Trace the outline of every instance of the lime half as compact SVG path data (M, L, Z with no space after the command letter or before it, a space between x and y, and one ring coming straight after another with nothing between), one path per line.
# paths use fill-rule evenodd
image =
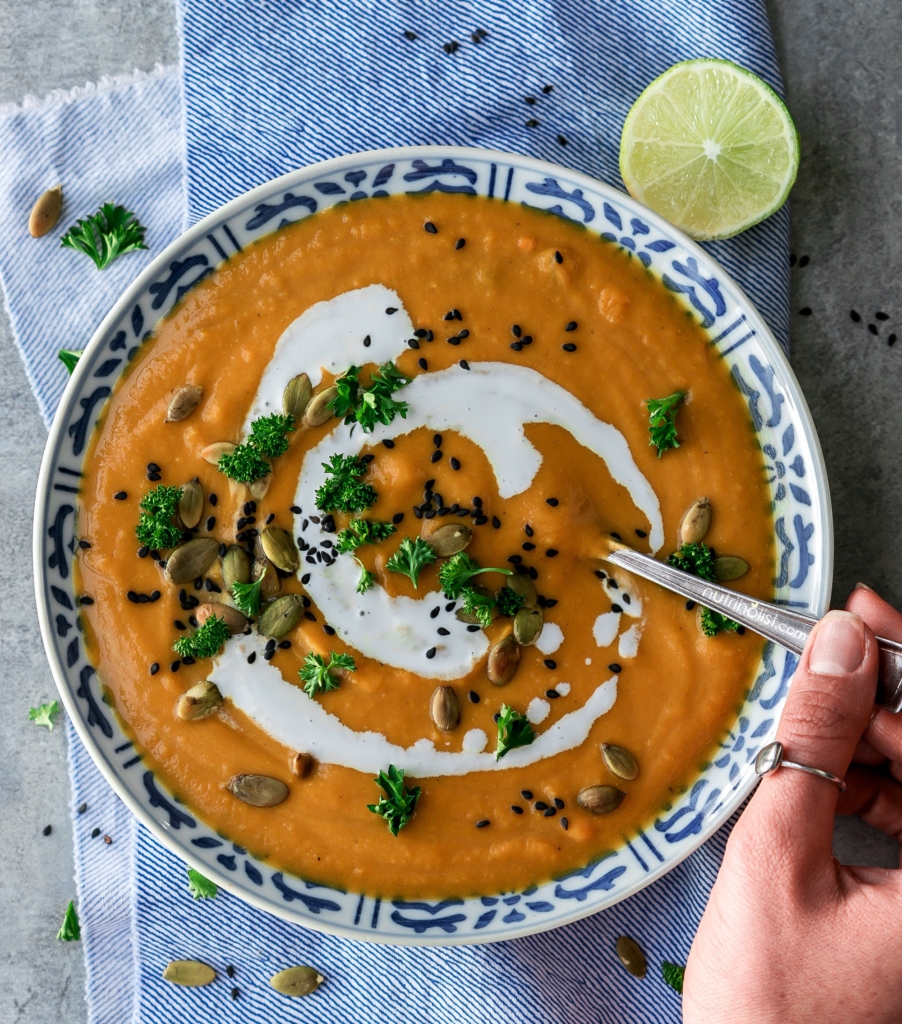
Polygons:
M627 116L621 137L620 170L630 194L697 240L728 238L770 216L783 205L796 178L799 159L799 137L785 104L763 80L732 62L715 59L697 59L676 64L652 82L638 98Z

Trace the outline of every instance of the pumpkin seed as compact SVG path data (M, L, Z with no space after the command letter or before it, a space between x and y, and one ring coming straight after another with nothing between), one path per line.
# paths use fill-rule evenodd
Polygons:
M465 549L473 539L473 531L469 527L454 523L446 523L423 535L438 557L448 557ZM424 523L433 523L437 520L424 520Z
M207 964L192 960L177 960L169 963L165 968L162 976L164 980L177 985L192 987L201 987L209 984L216 979L216 971Z
M273 475L271 472L266 474L262 477L254 481L248 485L248 490L255 500L262 500L269 491L272 481Z
M541 634L544 624L542 611L538 608L530 609L523 607L515 615L513 621L513 636L521 646L529 646L534 645Z
M227 550L221 561L222 578L226 588L230 593L235 583L246 584L250 582L251 576L250 560L246 551L238 545L232 545Z
M634 976L640 979L646 977L647 967L646 958L642 950L634 940L627 936L622 936L617 939L615 947L618 958L626 970Z
M714 559L714 571L719 581L730 581L738 579L745 575L750 569L749 563L737 556L721 556Z
M635 780L639 773L639 767L634 757L625 749L616 745L603 743L600 748L603 760L611 772L620 778L630 781Z
M218 541L213 538L195 538L180 545L173 550L168 559L165 572L170 582L179 585L188 583L204 575L216 559L219 547Z
M283 393L283 414L292 416L295 424L300 424L312 396L312 386L307 373L302 373L295 376L288 384Z
M509 634L490 649L487 661L487 675L492 685L503 686L510 682L516 673L520 657L520 651L519 646L513 636Z
M300 555L294 540L291 535L279 527L272 526L264 529L260 535L260 540L263 551L268 559L280 570L292 573L297 570L300 562Z
M439 730L445 732L453 731L459 725L461 714L461 708L460 701L453 686L440 686L433 692L430 702L430 714L434 723Z
M212 443L203 449L201 453L201 457L210 464L217 466L222 455L233 453L238 445L230 442L221 441Z
M252 774L240 774L232 777L227 784L229 791L240 800L250 805L260 807L268 807L275 806L283 802L289 795L288 786L280 780L268 776Z
M203 514L205 501L204 489L197 476L182 487L182 493L178 505L178 513L183 526L187 529L191 529L197 526Z
M678 547L691 543L700 543L707 534L711 523L712 512L709 500L705 497L701 497L694 502L685 513L680 523L678 534Z
M213 614L224 620L232 635L245 632L248 627L248 618L237 609L223 603L216 603L208 601L199 605L195 610L195 616L200 626Z
M30 213L28 225L30 234L35 238L42 237L52 230L59 220L62 207L62 190L60 184L43 193L34 204Z
M309 995L325 982L325 978L315 969L308 966L297 966L279 972L270 979L270 985L283 995L296 997Z
M525 575L514 575L506 578L505 586L524 597L524 603L523 607L530 609L535 608L537 603L537 591L535 586L531 579Z
M277 598L266 605L263 609L257 621L257 630L262 635L278 639L283 637L297 626L303 614L303 605L301 597L296 594L289 594Z
M183 386L176 391L169 403L166 417L164 422L179 422L190 416L196 409L203 395L203 390L200 386L188 384Z
M328 405L334 399L338 392L336 387L331 386L314 396L307 405L303 420L306 425L312 427L321 426L334 416L333 410Z
M461 608L455 612L456 617L459 621L471 624L481 624L480 620L474 615L466 612ZM480 585L476 585L473 589L480 595L494 599L494 595L490 589ZM493 607L491 611L491 616L493 620L498 616L497 608Z
M282 591L282 581L272 563L266 557L259 557L254 562L252 569L252 578L255 583L263 576L263 582L261 586L261 591L265 597L274 597Z
M310 754L305 752L299 752L292 758L290 766L293 774L299 778L303 778L307 776L313 768L314 760Z
M223 702L223 697L217 686L209 681L203 681L194 685L179 698L176 704L176 713L179 718L186 721L196 721L207 717L217 710Z
M614 786L608 785L595 785L586 787L579 792L577 800L581 807L595 814L600 815L610 813L618 808L626 795L623 791Z

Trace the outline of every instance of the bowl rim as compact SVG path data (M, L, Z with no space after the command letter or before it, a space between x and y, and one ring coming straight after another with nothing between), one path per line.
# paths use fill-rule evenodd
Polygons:
M635 207L640 215L703 262L713 264L745 307L746 317L775 367L803 426L819 500L814 508L823 536L819 588L812 598L812 609L819 617L827 611L832 587L834 552L832 504L823 453L807 401L786 355L748 295L713 255L661 216L617 188L580 171L534 157L481 147L425 145L392 147L357 152L306 165L262 183L209 212L170 242L125 288L85 345L85 355L100 345L111 327L125 315L137 296L164 271L175 254L200 239L216 226L282 188L290 188L314 175L329 175L365 160L472 158L512 163L537 173L563 174L576 183L595 192L610 192L615 200ZM753 774L726 799L716 817L712 817L685 846L623 890L602 907L582 904L552 921L510 927L506 932L463 936L363 934L340 923L313 917L299 918L290 906L282 907L252 891L234 887L228 875L199 860L135 800L94 742L71 692L55 645L49 605L39 598L39 586L45 575L46 513L53 468L68 420L66 414L89 371L89 359L81 358L67 382L48 433L37 483L33 522L33 565L36 603L42 639L56 687L72 725L103 777L140 823L170 852L252 906L296 925L343 938L388 945L433 946L471 945L510 940L562 927L621 902L669 873L720 829L751 794L758 781Z

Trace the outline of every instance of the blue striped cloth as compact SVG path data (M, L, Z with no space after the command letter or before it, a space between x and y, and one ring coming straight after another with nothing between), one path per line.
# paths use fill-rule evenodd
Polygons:
M123 286L177 233L186 212L192 222L249 187L305 163L355 150L407 143L475 144L522 152L573 166L622 188L617 167L618 132L629 106L648 81L678 59L708 55L732 58L781 88L762 0L656 0L505 2L420 4L399 2L239 0L227 12L215 0L183 0L179 11L183 37L184 165L178 80L164 72L11 112L0 110L0 224L9 243L0 252L0 275L20 350L46 420L51 416L66 378L54 357L58 346L81 347ZM444 949L398 948L352 943L286 924L223 894L208 902L194 902L187 892L184 867L136 823L106 785L69 727L73 807L88 803L87 812L74 815L77 883L88 973L90 1024L303 1021L477 1024L557 1022L571 1024L661 1024L680 1021L680 1001L659 978L662 959L684 962L721 859L729 826L658 883L617 906L564 929L507 943ZM110 197L133 204L149 227L150 253L127 257L99 276L83 258L23 234L32 197L59 179L66 185L67 206L59 230ZM785 346L788 341L788 211L712 251L747 290ZM288 1001L266 984L276 969L302 962L315 964L329 982L310 999ZM220 977L204 990L180 990L161 981L162 967L175 957L196 957L214 965ZM612 947L619 934L633 935L649 955L650 973L640 982L621 969ZM95 827L114 838L110 846L90 837ZM94 145L98 138L116 138L118 147ZM470 37L479 28L487 33L479 44Z

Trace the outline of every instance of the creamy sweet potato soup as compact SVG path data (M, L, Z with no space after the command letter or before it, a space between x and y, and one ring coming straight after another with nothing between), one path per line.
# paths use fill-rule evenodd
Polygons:
M750 567L732 586L765 599L773 593L772 522L761 454L744 404L718 354L689 312L635 258L562 218L484 198L434 194L339 205L261 239L194 288L142 348L114 392L88 455L79 515L79 578L87 640L102 685L147 764L192 812L266 862L304 878L386 898L473 895L522 888L585 866L647 826L689 786L733 723L762 652L759 638L727 629L704 636L699 608L601 561L608 534L664 559L692 539L696 556L736 556ZM649 401L677 394L662 428L651 434Z

